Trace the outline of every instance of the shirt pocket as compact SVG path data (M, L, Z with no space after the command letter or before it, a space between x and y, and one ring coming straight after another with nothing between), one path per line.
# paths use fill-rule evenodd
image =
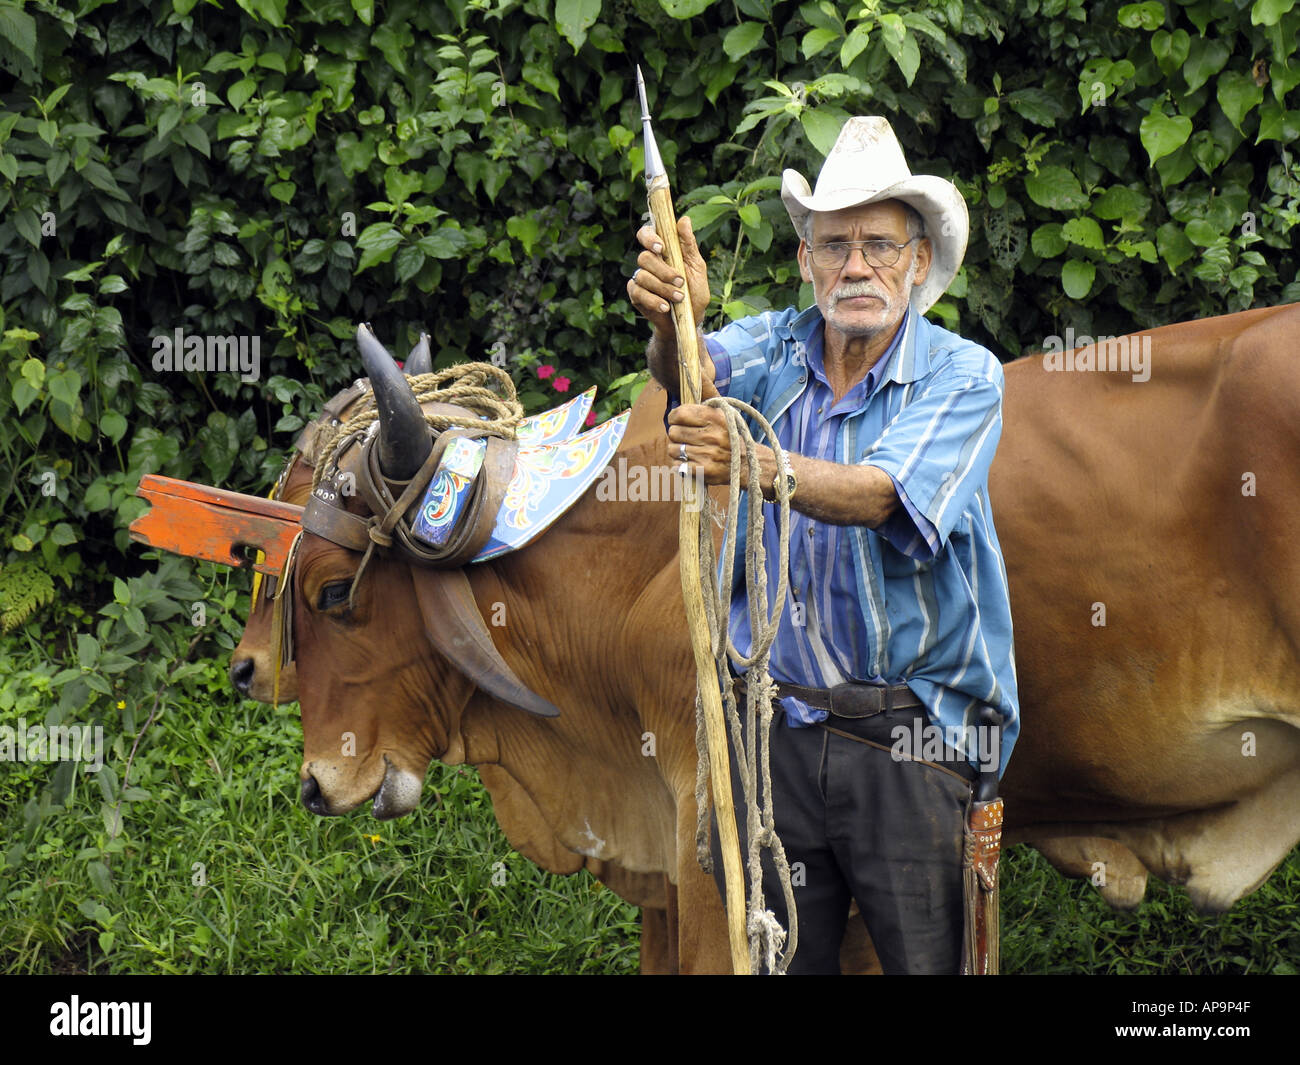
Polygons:
M908 581L920 574L929 573L934 567L938 557L924 560L914 558L896 549L887 541L882 539L880 547L881 571L886 580L897 581Z

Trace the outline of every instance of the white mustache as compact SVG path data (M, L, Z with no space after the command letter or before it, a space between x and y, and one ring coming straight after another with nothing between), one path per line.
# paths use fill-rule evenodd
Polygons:
M877 298L888 304L889 300L888 295L869 282L863 282L846 283L835 290L831 295L832 306L845 299L868 296Z

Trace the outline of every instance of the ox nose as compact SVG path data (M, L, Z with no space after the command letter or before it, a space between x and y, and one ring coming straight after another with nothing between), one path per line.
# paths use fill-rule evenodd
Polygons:
M314 776L309 775L301 784L301 800L306 809L318 816L329 816L330 812L327 801L322 794L318 782Z
M233 660L229 669L229 676L234 687L242 694L247 695L250 691L255 671L255 664L251 656L240 659Z

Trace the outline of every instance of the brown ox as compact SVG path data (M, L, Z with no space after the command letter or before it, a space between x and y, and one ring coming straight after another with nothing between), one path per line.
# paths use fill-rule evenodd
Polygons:
M1003 438L990 480L1011 586L1024 723L1004 784L1010 841L1031 842L1067 874L1092 876L1115 906L1137 905L1149 872L1187 886L1198 909L1223 909L1260 884L1300 837L1300 631L1300 554L1289 534L1300 493L1300 372L1289 357L1300 313L1288 306L1150 331L1150 381L1122 372L1045 372L1042 356L1007 365ZM690 656L681 625L673 503L599 503L591 492L538 545L468 571L481 614L504 603L508 625L489 629L502 655L525 683L565 711L559 720L535 720L485 697L426 645L413 587L428 576L395 559L371 563L351 619L320 606L323 588L350 580L359 556L312 537L305 542L297 594L299 663L313 680L301 689L305 742L304 779L315 779L330 813L351 808L375 795L392 764L415 790L431 757L498 767L528 799L529 816L559 849L617 862L624 870L667 874L679 887L677 940L683 969L726 967L717 893L695 866ZM646 390L621 451L632 463L667 464L661 426L662 393ZM382 603L385 658L368 645L377 603ZM358 735L358 758L337 757L342 731ZM656 734L657 759L640 755L645 732Z
M461 757L449 752L440 759L449 765L464 762L475 766L489 793L495 815L512 848L548 872L566 876L586 868L606 886L642 910L641 972L666 973L727 966L726 944L721 938L710 949L720 961L703 963L692 960L699 951L689 944L684 968L679 961L678 935L693 936L692 925L679 929L676 888L666 868L648 872L631 872L615 861L606 861L587 853L589 847L572 848L561 842L534 800L501 763L476 761L472 753ZM273 702L271 611L268 598L256 598L242 639L232 656L230 675L235 687L245 695L266 703ZM662 438L663 394L654 385L634 411L618 454L622 457L633 456L633 463L646 445ZM847 927L841 961L845 972L879 972L879 964L860 922ZM310 493L313 468L299 455L289 464L277 497L291 503L304 504ZM278 695L280 704L298 700L296 661L282 666ZM498 720L506 732L524 715L478 692L478 708L495 705L500 712ZM428 371L427 349L423 341L406 365L408 374ZM587 736L587 756L604 759L599 736ZM684 682L681 698L690 700L689 649L680 677ZM639 733L617 737L616 746L634 742L639 751L644 742ZM712 936L724 936L719 907ZM337 411L344 421L349 416L354 400ZM702 920L707 927L714 919L706 915Z
M1094 876L1104 864L1103 896L1116 907L1137 906L1149 873L1185 886L1201 911L1221 911L1258 887L1300 839L1300 507L1300 306L1292 305L1163 327L1148 333L1149 381L1123 372L1045 372L1042 356L1007 365L1003 435L989 483L1010 582L1023 727L1003 783L1011 842L1031 842L1067 875ZM1109 357L1118 343L1093 352Z
M561 844L528 794L499 764L475 765L490 796L495 816L512 848L548 872L568 876L585 868L627 901L642 908L641 971L645 973L676 972L675 913L669 913L675 889L663 874L632 874L615 864L569 850ZM242 639L232 655L230 670L231 682L244 695L266 704L297 702L296 661L282 663L277 694L273 673L271 633L273 613L269 598L259 595L254 601ZM302 506L310 494L314 466L300 454L294 454L276 491L279 499ZM427 337L423 336L403 369L409 376L427 372L432 369ZM856 950L867 952L862 957L846 954L846 963L869 969L875 962L869 946L856 936ZM339 420L346 421L359 397L353 397L335 411ZM645 419L634 419L635 436L646 431Z

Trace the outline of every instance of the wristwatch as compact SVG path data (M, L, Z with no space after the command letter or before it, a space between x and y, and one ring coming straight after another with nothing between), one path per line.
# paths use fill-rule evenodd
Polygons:
M779 486L783 477L788 487L788 496L792 501L797 487L797 478L790 465L788 455L784 455L782 467L775 476L772 486L774 502L778 497Z

